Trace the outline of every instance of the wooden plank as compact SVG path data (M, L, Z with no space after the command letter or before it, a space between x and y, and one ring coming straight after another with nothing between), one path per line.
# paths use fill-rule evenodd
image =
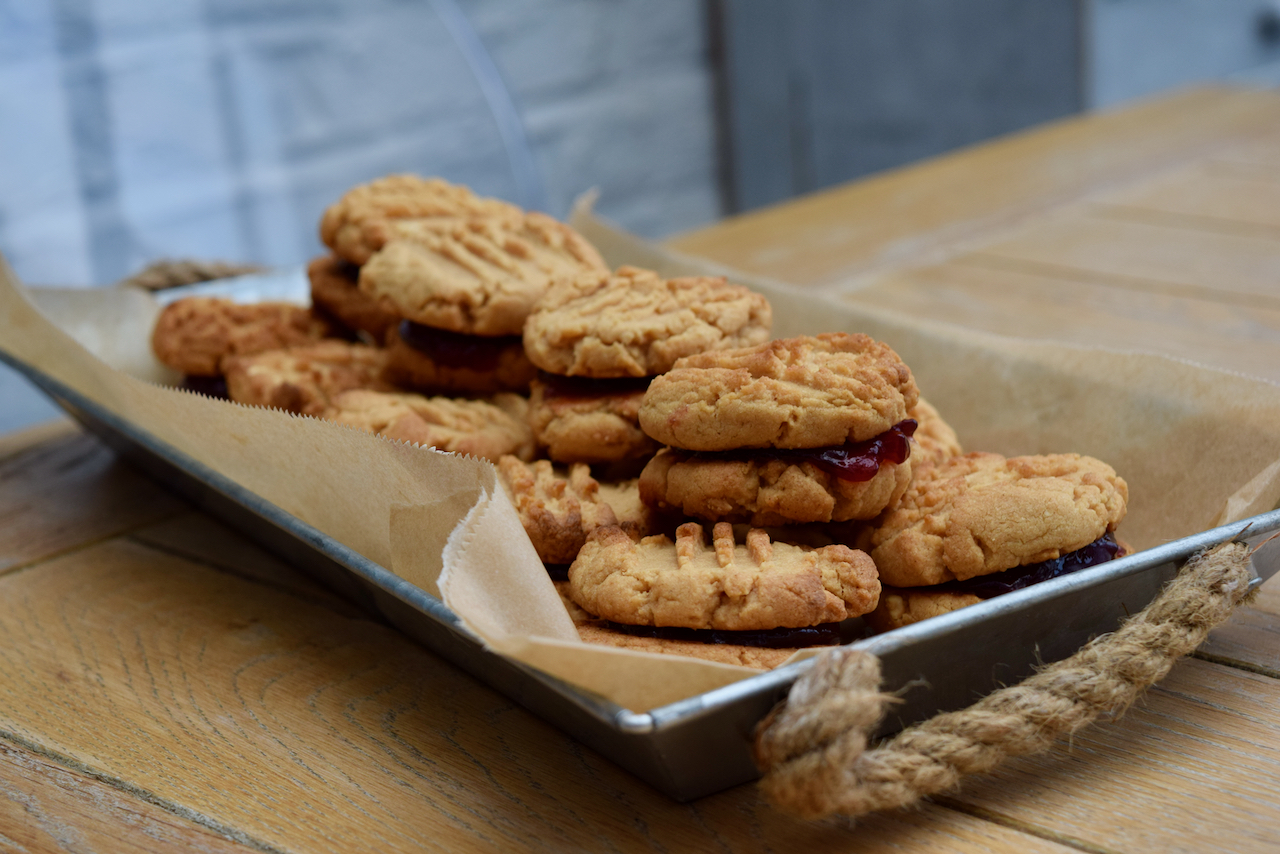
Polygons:
M1280 167L1280 133L1270 132L1237 143L1216 153L1212 159L1214 163L1233 164L1260 167Z
M246 847L192 821L173 814L91 776L68 769L51 759L0 739L0 850L30 854L109 852L149 854L167 852L200 852L204 854L246 854L262 848Z
M843 296L851 302L890 308L912 315L1016 337L1065 341L1076 344L1163 353L1208 365L1280 381L1280 311L1205 299L1114 287L1073 278L1071 270L1052 269L1056 276L1019 270L986 267L962 257L948 263L875 276L859 289Z
M1225 170L1210 162L1200 162L1168 173L1135 186L1093 197L1092 201L1104 208L1103 215L1112 218L1125 218L1191 229L1198 229L1280 240L1280 182L1271 167L1259 167L1253 175L1242 169Z
M69 418L58 418L0 436L0 461L44 442L66 437L80 432L80 427Z
M351 617L367 616L361 610L299 570L280 560L225 525L199 512L190 512L132 531L129 538L166 552L234 573L244 578L283 590Z
M746 271L805 285L838 282L876 268L902 265L936 248L1005 227L1028 214L1057 207L1105 187L1118 185L1168 169L1275 127L1280 120L1280 94L1239 90L1203 89L1189 91L1116 112L1099 113L1066 120L770 208L740 216L670 240L673 249L714 259Z
M123 784L171 812L196 814L211 826L234 828L259 844L286 850L326 851L509 850L813 850L1066 852L1066 846L934 806L910 814L873 817L860 823L795 821L777 814L745 787L682 806L670 800L384 626L346 617L296 597L124 541L111 541L0 579L0 730Z
M1124 220L1104 216L1104 211L1073 210L1039 221L991 243L967 256L966 262L1098 283L1147 293L1176 295L1230 301L1253 307L1280 311L1280 241L1269 239Z
M78 432L20 450L0 460L0 481L5 485L0 495L0 572L182 511L186 503L118 460L111 451L91 437Z
M1264 584L1251 604L1238 609L1230 621L1213 632L1208 640L1196 653L1202 657L1222 663L1254 670L1280 679L1280 575Z
M1016 760L998 772L968 781L954 801L986 817L1064 835L1085 835L1108 851L1219 852L1272 851L1280 848L1280 707L1280 680L1189 658L1182 662L1120 721L1082 729L1063 748L1044 755Z

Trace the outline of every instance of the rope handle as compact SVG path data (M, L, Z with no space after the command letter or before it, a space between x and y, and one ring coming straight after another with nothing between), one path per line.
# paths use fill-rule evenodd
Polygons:
M990 771L1007 758L1045 751L1062 735L1073 733L1103 715L1119 718L1144 690L1163 678L1178 659L1192 651L1249 596L1251 548L1242 542L1230 542L1193 556L1157 598L1110 634L1096 638L1067 659L1046 666L1020 684L995 691L964 710L941 714L904 730L888 741L868 751L869 738L894 697L880 692L880 660L868 653L841 647L824 654L755 729L754 757L764 776L759 783L766 797L782 810L809 819L838 814L853 816L909 805L926 796L956 789L965 775Z
M129 286L155 291L251 273L261 272L266 268L253 264L187 259L162 259L150 264L139 272L116 283L117 286Z

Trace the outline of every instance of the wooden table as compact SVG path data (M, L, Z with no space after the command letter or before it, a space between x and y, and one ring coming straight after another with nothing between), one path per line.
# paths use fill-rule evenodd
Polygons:
M777 814L748 785L686 805L676 804L451 666L351 607L133 471L67 422L0 438L0 851L268 851L561 850L1110 852L1276 850L1280 845L1280 583L1273 583L1119 722L1086 730L1047 756L1022 760L917 810L848 821L802 822ZM682 249L847 297L1003 332L1159 350L1280 381L1280 96L1259 93L1204 91L1024 134L730 221L673 241Z

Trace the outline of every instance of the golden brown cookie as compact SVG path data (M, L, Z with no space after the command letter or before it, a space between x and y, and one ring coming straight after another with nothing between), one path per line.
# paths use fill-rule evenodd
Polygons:
M708 351L752 346L768 341L772 317L768 300L744 287L730 284L722 277L692 277L665 279L649 270L624 265L612 274L601 272L558 282L548 290L526 322L523 341L532 362L540 368L553 374L601 378L650 376L668 372L678 358Z
M711 547L706 546L702 525L688 523L679 527L675 543L665 536L646 537L637 543L618 527L600 527L592 533L568 572L573 600L586 610L604 619L627 624L741 631L803 627L835 622L873 610L881 589L873 562L863 553L841 545L812 550L771 541L765 531L749 531L745 545L736 545L731 524L717 523Z
M917 466L926 463L939 463L963 453L958 437L953 428L945 421L934 407L921 397L915 406L909 412L907 416L917 421L918 426L912 437L913 443L912 458Z
M672 531L683 518L657 512L642 502L640 498L637 478L632 478L618 482L600 481L599 486L599 498L612 508L618 524L629 536L637 539L665 531Z
M968 593L939 590L927 587L917 588L903 588L883 587L879 603L874 611L864 617L866 624L876 633L885 632L982 602L982 598Z
M1126 513L1128 486L1109 465L1091 457L1069 454L1007 458L993 453L969 453L936 465L922 465L896 507L885 514L866 542L885 583L899 587L915 587L974 577L1055 558L1091 543L1116 527Z
M354 390L339 394L322 416L326 419L398 440L493 460L509 453L526 460L532 457L532 437L525 420L526 401L515 394L496 394L491 401L461 400L443 397L428 398L421 395Z
M599 463L642 458L654 453L659 446L638 427L638 410L645 391L635 389L591 395L560 394L543 379L535 379L531 385L530 408L530 422L536 441L550 459L565 463L577 462Z
M206 297L188 297L169 304L161 311L152 334L152 349L161 362L186 374L200 376L213 376L221 373L221 360L227 356L252 354L313 343L333 333L332 325L306 308L287 303L271 302L252 304L238 304L226 299Z
M329 254L312 260L307 266L312 304L351 329L366 332L374 342L381 344L385 339L388 330L400 321L399 315L386 311L377 301L358 289L358 267Z
M311 345L244 356L228 356L222 363L230 399L243 404L278 408L301 414L321 415L337 394L354 389L393 391L393 387L381 379L387 353L383 349L336 340L327 340Z
M419 327L416 333L430 335L437 339L437 346L431 351L409 346L402 338L400 328L396 326L388 334L386 379L398 386L430 393L454 393L468 395L484 395L504 391L527 394L537 370L527 359L521 339L517 336L492 337L466 336Z
M389 242L360 269L360 288L378 300L388 309L416 323L466 334L497 336L522 334L524 323L535 303L555 281L607 269L595 248L568 226L540 213L528 213L516 223L493 219L470 220L443 231L425 233L413 239L397 239Z
M706 353L685 358L651 384L640 411L640 424L647 434L665 444L690 450L711 451L745 448L816 448L869 440L904 420L919 396L910 371L889 346L861 334L833 333L772 341L756 347Z
M573 561L590 533L602 525L618 525L618 520L609 504L602 499L599 485L586 465L572 465L566 476L558 475L549 461L541 460L528 464L509 454L497 460L500 477L540 558L544 563L567 564Z
M662 450L646 465L639 478L640 499L657 510L677 509L686 515L713 521L747 522L759 526L872 519L899 499L911 482L912 462L910 458L900 463L885 462L871 479L859 482L838 477L811 462L798 462L768 457L766 453L748 459L711 459L668 448Z
M643 652L690 657L718 663L737 665L765 670L779 666L798 650L797 648L769 648L739 644L717 643L706 643L690 640L634 635L613 628L603 621L586 620L575 624L580 637L583 642Z
M1081 553L1085 559L1074 561L1053 559L1050 563L1057 565L1045 573L1041 567L1014 568L978 578L999 581L1007 575L1014 577L1005 581L1006 590L993 589L991 585L980 585L977 591L963 582L913 588L883 587L879 604L875 611L865 617L868 626L875 632L887 631L977 604L988 598L1058 577L1106 561L1107 546L1101 544L1098 548L1087 548ZM1132 553L1134 548L1119 537L1113 537L1115 544L1114 560ZM1074 568L1063 570L1063 563L1074 564Z
M415 233L449 228L470 217L519 219L523 213L518 207L496 199L480 197L464 186L451 184L438 178L425 179L415 175L403 174L383 177L351 189L325 211L320 224L320 239L343 259L357 265L366 263L371 256L402 230Z

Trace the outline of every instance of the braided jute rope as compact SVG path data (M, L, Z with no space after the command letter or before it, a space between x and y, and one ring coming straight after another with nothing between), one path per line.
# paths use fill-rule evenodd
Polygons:
M132 286L154 291L262 271L264 268L258 265L216 261L206 261L190 259L161 259L149 265L141 271L116 283L121 286Z
M939 715L907 729L880 746L867 750L868 740L892 697L879 692L880 666L874 655L840 648L817 658L811 670L794 685L786 702L773 710L756 729L755 758L764 775L760 784L767 798L785 811L811 819L839 813L851 816L912 804L922 797L955 789L964 775L991 771L1006 758L1047 750L1059 736L1074 732L1100 716L1120 717L1144 690L1165 676L1176 660L1194 650L1248 596L1250 548L1243 543L1227 543L1192 558L1159 597L1114 632L1091 641L1071 657L1045 667L1021 683L996 691L964 710Z

